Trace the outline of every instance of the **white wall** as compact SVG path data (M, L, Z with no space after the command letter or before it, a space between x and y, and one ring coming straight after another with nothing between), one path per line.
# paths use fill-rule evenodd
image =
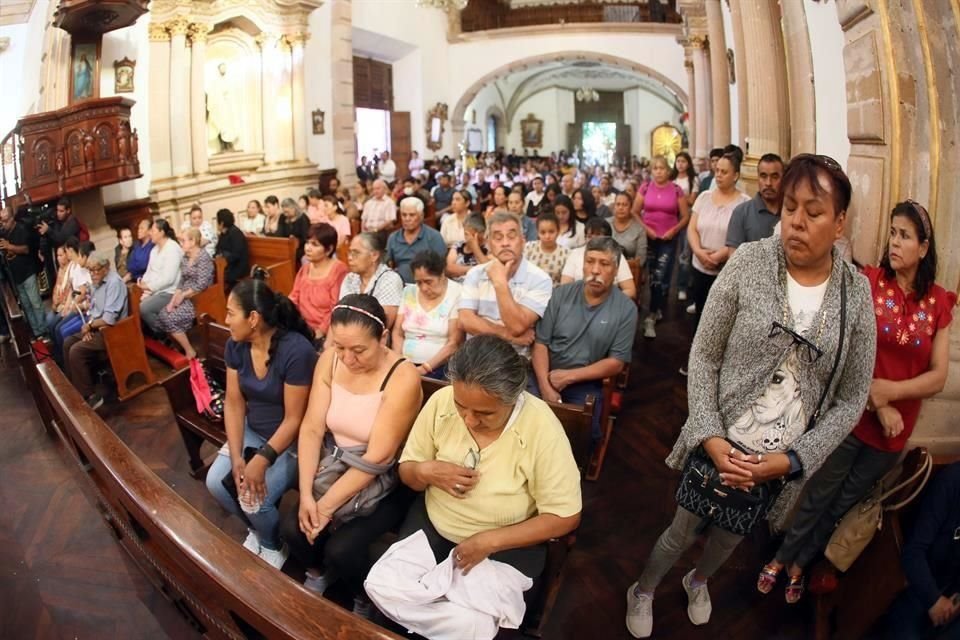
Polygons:
M832 157L845 167L850 153L850 145L847 132L847 121L845 75L843 60L844 36L839 23L836 3L819 3L812 0L804 0L811 45L815 87L816 127L816 139L817 153L824 154Z
M332 68L333 64L330 39L331 27L331 2L327 2L309 15L308 30L311 36L305 46L304 61L305 83L304 92L306 103L304 110L307 121L306 128L309 160L323 169L334 168L333 133L333 107ZM325 117L325 133L321 135L313 135L312 112L317 109L323 110Z
M651 154L651 133L654 128L666 122L674 126L678 125L679 112L670 104L658 96L641 89L633 89L624 92L624 122L631 127L631 154L649 158Z
M149 15L143 15L134 25L104 34L101 52L100 97L119 95L136 101L131 111L131 129L137 129L139 140L138 156L140 160L141 178L102 187L104 206L148 197L148 191L151 179L149 119L149 38L148 33ZM136 62L133 93L115 94L114 62L126 58Z
M10 37L10 44L7 50L0 54L0 74L8 91L0 101L0 136L6 135L13 128L20 117L36 111L36 105L39 99L41 57L46 17L49 7L49 0L37 0L27 23L14 25L0 26L0 37Z
M568 90L552 88L535 94L520 104L510 124L510 128L505 145L506 149L516 148L521 154L523 150L521 121L533 114L535 118L543 121L541 155L545 155L563 149L569 151L567 147L567 125L574 121L573 94Z

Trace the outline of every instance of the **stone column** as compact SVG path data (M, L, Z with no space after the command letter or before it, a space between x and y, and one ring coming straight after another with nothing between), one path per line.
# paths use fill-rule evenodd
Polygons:
M722 147L732 142L731 136L730 98L728 68L722 11L719 0L706 0L705 4L707 21L709 32L709 43L711 63L712 127L712 147Z
M305 161L307 157L307 139L304 88L304 45L309 37L308 33L302 32L285 36L291 50L291 70L292 128L294 155L295 161Z
M331 121L332 125L334 161L340 180L351 184L356 178L356 153L355 116L353 94L352 0L333 0L331 10L331 46L332 74L331 80L333 101Z
M694 127L696 132L696 145L694 151L696 157L707 157L709 152L709 141L708 129L710 101L710 79L706 52L708 45L706 38L699 36L691 36L693 70L695 83L695 93L697 97L696 110L694 117Z
M191 25L186 17L181 16L168 23L168 28L171 35L170 54L169 89L170 133L171 142L172 174L175 178L192 174L192 146L191 142L189 101L190 89L190 74L185 71L189 66L189 56L185 39ZM172 132L176 132L175 138Z
M275 73L279 59L277 52L278 44L278 36L266 33L261 33L255 38L260 50L262 102L261 106L264 156L264 164L272 164L279 161L277 135L277 111L276 106L277 94L277 86Z
M692 59L688 50L684 65L687 73L689 102L687 108L688 117L687 122L689 133L688 145L690 152L694 152L697 147L697 137L699 134L695 126L696 100L697 100L694 67Z
M747 89L746 57L741 12L741 6L739 2L728 3L731 13L731 19L734 44L736 82L738 104L739 140L735 142L743 149L746 145L745 141L749 136L749 112L748 108L749 100Z
M815 91L811 49L804 4L800 2L781 2L782 28L786 52L786 62L788 70L790 121L790 156L806 152L811 153L816 151L816 134Z
M172 176L170 134L170 105L168 96L170 85L170 34L165 24L151 23L149 27L150 51L148 84L149 82L149 138L150 160L153 182Z
M750 129L747 155L756 158L767 152L777 153L783 157L789 157L789 138L790 116L783 39L780 27L780 17L777 0L743 0L739 3L745 49L738 53L745 58L746 74L741 80L747 85L749 122Z
M205 51L207 35L212 30L209 25L201 23L195 23L190 26L190 36L192 44L191 65L191 97L190 101L193 169L195 174L206 174L209 169L209 161L207 143L205 77L205 68L206 58Z

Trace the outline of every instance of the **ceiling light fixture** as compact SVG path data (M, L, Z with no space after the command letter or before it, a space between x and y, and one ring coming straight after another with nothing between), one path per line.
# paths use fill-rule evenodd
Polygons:
M599 95L597 91L588 87L579 88L575 93L575 97L578 102L595 102L599 101Z

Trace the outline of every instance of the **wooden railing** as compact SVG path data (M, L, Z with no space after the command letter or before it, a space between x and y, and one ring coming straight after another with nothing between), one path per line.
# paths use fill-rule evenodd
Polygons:
M40 385L53 410L54 422L87 478L103 517L119 541L157 587L199 633L211 638L227 638L401 640L397 636L310 592L247 551L209 521L168 486L124 444L87 404L52 361L38 365Z
M658 0L650 0L646 2L586 2L513 8L501 0L472 0L461 13L461 32L471 32L516 27L580 23L626 22L639 23L680 23L681 19L674 0L665 5L660 4Z

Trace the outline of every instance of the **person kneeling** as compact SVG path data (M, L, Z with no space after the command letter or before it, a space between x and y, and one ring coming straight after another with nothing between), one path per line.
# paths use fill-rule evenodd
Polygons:
M417 418L400 459L399 476L408 487L425 493L415 501L400 531L401 546L409 536L425 537L436 563L449 559L464 577L475 569L479 575L491 575L487 559L508 565L530 580L540 575L545 565L547 541L569 533L579 525L581 508L580 476L564 429L547 403L525 392L527 363L506 340L493 336L478 336L466 342L449 360L447 373L452 385L434 393ZM422 634L435 623L449 630L453 621L439 609L431 620L431 605L404 607L412 616L396 621ZM373 580L374 566L366 590L386 614L391 608L389 581ZM499 593L501 583L483 583L471 594ZM499 602L522 600L522 587L508 598L505 592ZM397 565L405 560L397 555Z
M327 344L314 373L314 382L298 439L300 507L285 514L280 529L295 559L308 569L304 587L320 594L338 577L354 594L354 613L369 618L370 606L361 586L370 568L369 547L378 537L400 525L411 500L410 492L399 486L394 462L421 405L421 383L416 367L387 348L386 314L378 301L372 295L354 294L346 296L333 308Z

